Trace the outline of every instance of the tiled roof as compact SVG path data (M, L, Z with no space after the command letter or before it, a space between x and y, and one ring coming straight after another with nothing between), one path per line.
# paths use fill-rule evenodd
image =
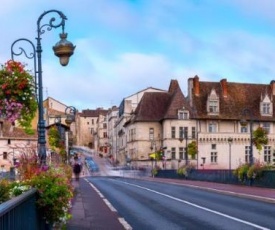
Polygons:
M168 93L156 92L145 92L143 96L137 107L135 111L134 121L158 121L162 120L164 114L165 114L170 98Z
M28 135L22 128L15 127L12 127L10 123L6 121L2 121L2 137L5 138L37 138L37 133L35 129L34 131L36 132L32 135Z
M178 110L184 107L188 108L188 104L180 88L177 80L171 80L168 92L146 92L143 96L137 107L131 120L131 122L138 121L160 121L164 119L170 119L177 118Z
M241 83L227 82L225 78L219 82L199 82L199 94L195 96L195 90L192 91L192 97L194 104L194 109L196 112L196 118L201 119L224 119L239 120L245 117L246 119L261 120L274 120L274 114L273 117L261 117L260 112L260 107L261 97L268 95L274 102L274 97L272 94L272 84L255 84ZM215 116L207 114L207 100L210 93L213 88L219 97L220 103L219 102L220 109L219 114ZM252 114L244 113L244 109L249 110ZM226 95L224 92L223 83L226 88ZM273 103L273 110L275 113L275 108Z
M89 110L91 109L86 110L82 110L82 111L83 112L79 113L80 117L99 117L99 115L103 115L106 116L108 112L108 110L103 109L99 108L95 110Z

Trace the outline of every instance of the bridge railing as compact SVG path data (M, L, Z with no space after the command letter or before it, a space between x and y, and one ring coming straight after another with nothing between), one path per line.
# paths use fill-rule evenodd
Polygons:
M40 217L39 213L36 207L36 195L37 197L36 189L32 189L12 199L0 204L0 229L7 229L11 230L22 229L35 230L39 229L44 230L49 229L47 225L44 220Z

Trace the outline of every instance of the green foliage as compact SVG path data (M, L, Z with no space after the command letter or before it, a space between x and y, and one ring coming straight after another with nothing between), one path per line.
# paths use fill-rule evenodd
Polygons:
M61 138L59 133L57 127L51 127L49 130L48 134L49 142L49 146L50 144L51 148L55 149L53 148L59 148L60 146Z
M159 170L160 170L160 167L159 166L155 166L152 170L151 172L153 176L156 176L157 175Z
M244 164L240 166L233 171L233 176L234 174L237 178L238 177L239 180L243 182L247 177L247 173L249 169L249 164Z
M57 162L52 162L54 167L49 166L47 167L40 167L37 160L36 152L25 150L21 156L19 169L21 181L11 182L4 180L0 180L0 203L19 195L31 188L36 188L38 195L36 205L47 222L56 225L64 225L71 216L70 212L71 202L73 195L73 188L71 184L72 169L69 165L63 164L57 164Z
M268 143L268 138L266 130L259 126L256 130L253 131L253 143L259 151L261 151L263 147L263 145L269 144Z
M49 169L49 170L42 172L38 175L34 176L30 182L30 185L38 189L38 198L37 202L38 208L44 216L45 219L50 223L64 223L71 217L69 213L70 203L73 196L73 189L63 170L59 168L55 169Z
M1 180L0 181L0 204L8 200L9 199L10 199L9 191L10 187L10 185L8 181L4 179L3 179Z
M195 166L191 164L187 164L189 165L185 165L178 168L177 173L178 175L188 177L189 174L194 168L195 170Z
M243 182L247 179L259 179L262 177L264 169L265 170L269 170L269 166L267 165L259 164L261 163L257 162L256 163L250 166L249 164L245 164L241 165L233 171L233 174L242 182Z
M197 145L196 141L193 141L187 145L187 151L188 155L190 155L192 159L195 159L195 157L197 153Z

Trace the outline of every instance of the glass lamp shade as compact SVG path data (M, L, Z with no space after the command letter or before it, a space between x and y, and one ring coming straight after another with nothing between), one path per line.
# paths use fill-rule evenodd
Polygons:
M60 63L62 66L66 66L69 62L69 59L71 55L73 55L75 47L71 42L67 41L67 33L61 33L60 36L61 40L54 45L56 46L53 46L53 49L56 56L59 57Z

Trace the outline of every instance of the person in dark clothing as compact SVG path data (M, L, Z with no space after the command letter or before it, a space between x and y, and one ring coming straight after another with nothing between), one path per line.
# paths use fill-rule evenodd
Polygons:
M78 181L79 180L79 176L82 168L82 166L80 162L80 161L77 160L79 159L75 159L74 166L73 167L73 171L75 175L75 179Z

